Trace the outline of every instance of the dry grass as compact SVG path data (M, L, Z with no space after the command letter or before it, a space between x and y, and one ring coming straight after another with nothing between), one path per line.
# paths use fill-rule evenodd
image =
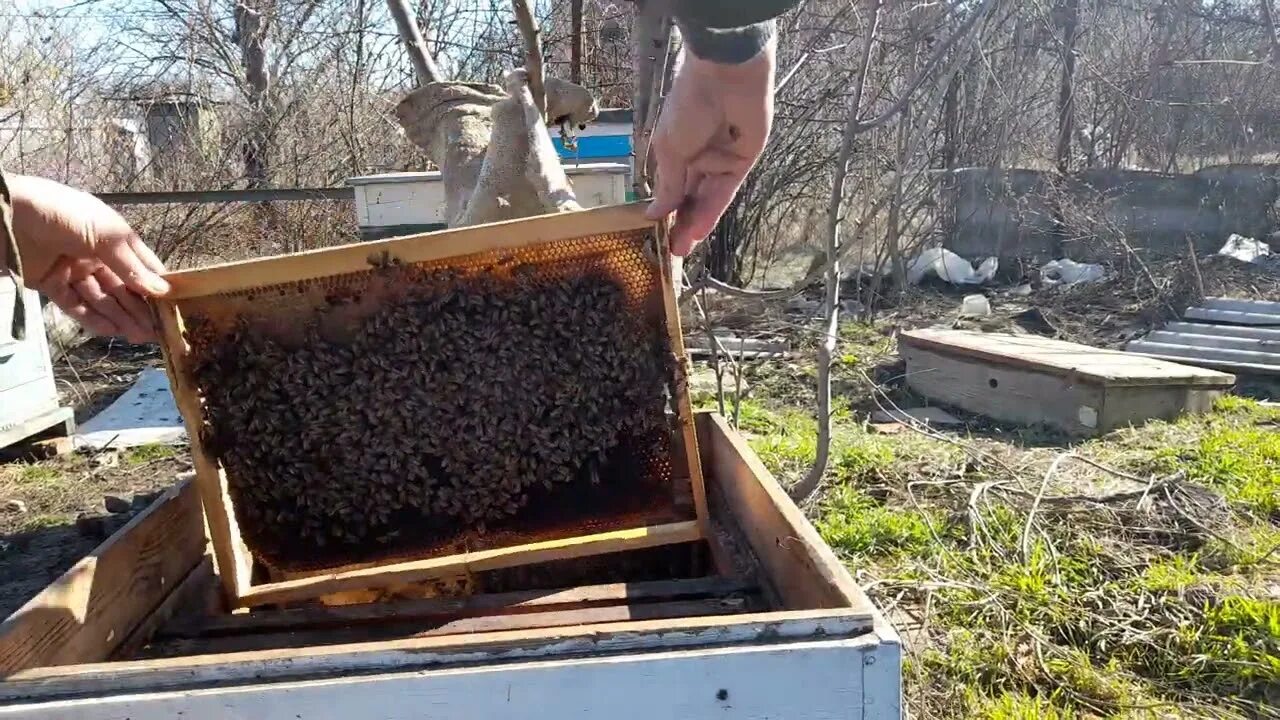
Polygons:
M818 528L901 631L907 644L907 701L913 718L1016 720L1082 718L1280 718L1280 410L1237 397L1225 398L1211 414L1120 431L1081 443L1040 428L1010 428L958 412L966 426L942 432L922 427L884 435L866 421L870 410L891 404L914 406L925 402L901 386L901 368L894 364L893 329L954 322L958 296L920 290L872 326L848 322L842 328L837 368L833 459L823 493L808 510ZM763 459L785 483L803 476L815 454L812 347L816 337L806 319L776 308L754 308L767 332L788 332L798 351L792 361L747 363L743 373L752 389L738 408L740 424ZM1117 329L1155 322L1181 287L1175 278L1159 293L1110 285L996 304L1000 329L1027 306L1080 318L1096 345ZM1225 264L1206 278L1229 293L1235 268ZM1243 292L1276 299L1275 287L1262 290L1251 276ZM737 328L750 336L752 323L743 317ZM718 318L736 318L731 308L721 306Z

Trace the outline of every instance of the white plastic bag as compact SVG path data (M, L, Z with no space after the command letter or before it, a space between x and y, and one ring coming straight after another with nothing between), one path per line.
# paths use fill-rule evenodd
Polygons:
M909 284L916 285L929 275L935 275L947 282L956 285L976 285L986 283L993 278L998 268L998 258L990 257L983 261L976 271L970 263L951 251L944 248L930 248L923 251L911 264L907 271L907 280Z
M1226 243L1217 254L1234 258L1243 262L1256 263L1262 258L1271 255L1271 250L1267 243L1251 238L1244 237L1233 233L1229 237Z
M1100 264L1080 263L1065 258L1047 263L1040 270L1041 278L1046 285L1061 285L1068 286L1080 283L1098 282L1104 280L1106 276L1105 269Z

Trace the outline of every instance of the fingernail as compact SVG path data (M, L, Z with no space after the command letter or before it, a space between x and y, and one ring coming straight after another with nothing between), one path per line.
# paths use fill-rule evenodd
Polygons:
M161 278L157 277L153 277L147 279L144 283L149 291L156 295L162 295L168 293L170 289L169 284Z

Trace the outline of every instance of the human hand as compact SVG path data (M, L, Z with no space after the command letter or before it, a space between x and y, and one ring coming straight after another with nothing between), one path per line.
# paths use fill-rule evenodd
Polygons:
M664 105L650 148L657 161L657 180L654 200L648 210L648 218L656 220L675 212L677 216L669 237L673 254L683 256L710 234L766 145L772 122L775 66L775 48L772 40L760 55L742 64L730 65L709 62L687 53Z
M160 276L165 270L160 261L117 212L92 195L48 180L26 176L8 176L6 180L12 197L14 232L23 263L25 285L42 293L94 334L120 336L134 343L150 342L158 335L145 297L167 294L170 285Z

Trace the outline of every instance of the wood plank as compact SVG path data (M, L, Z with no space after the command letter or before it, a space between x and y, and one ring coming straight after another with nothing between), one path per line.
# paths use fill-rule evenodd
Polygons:
M916 348L951 357L982 360L994 364L1108 386L1169 385L1203 385L1229 387L1235 380L1226 374L1119 351L1108 350L1034 336L1028 336L943 329L922 329L900 333L899 348Z
M688 617L708 617L743 614L759 603L754 598L745 596L731 599L718 598L620 605L504 615L488 615L440 620L421 619L352 627L332 627L315 630L300 630L157 640L140 657L157 658L224 654L284 648L304 648L378 640L438 637L535 629L659 620Z
M696 520L588 535L502 548L470 552L444 557L393 564L265 584L242 589L236 603L241 607L300 601L331 593L349 590L381 588L467 572L478 572L538 563L697 541L703 537L700 525Z
M158 630L178 614L192 607L202 610L213 610L204 606L210 587L216 583L211 556L206 555L197 566L188 573L173 589L159 606L149 614L128 636L112 654L112 659L128 659L152 640Z
M713 472L733 515L744 532L770 583L789 608L799 609L844 607L871 614L874 608L845 568L741 436L731 428L723 416L700 412L698 420L704 447L704 463Z
M497 667L473 666L444 671L387 673L368 676L341 676L302 682L256 684L250 687L215 686L192 690L131 695L122 693L36 705L0 708L0 718L35 720L169 720L176 718L304 718L308 720L347 720L372 716L384 720L474 720L481 717L520 720L607 718L625 720L741 718L745 720L896 720L902 714L898 688L892 674L878 671L900 667L897 645L880 645L872 635L866 638L664 652L515 663Z
M710 530L705 481L699 457L697 434L687 380L690 369L690 361L684 350L684 341L678 304L675 266L668 242L669 221L665 221L659 225L655 235L658 243L657 256L669 261L660 263L662 282L662 294L669 341L677 376L673 385L675 410L681 426L682 450L687 463L697 520L703 537L710 537Z
M198 564L207 546L200 517L200 499L191 481L177 484L0 625L0 678L31 668L103 661L164 600L176 583Z
M188 429L188 440L196 477L195 484L199 492L213 550L216 571L229 606L233 605L249 584L251 566L249 554L243 545L227 492L225 477L218 463L205 447L199 430L203 425L202 405L198 392L182 368L188 367L190 348L184 336L183 322L176 304L162 300L152 302L153 312L158 320L162 337L161 345L173 397Z
M473 595L465 597L370 603L357 605L306 607L211 616L170 623L161 629L157 636L168 638L186 638L271 631L306 629L422 619L452 620L483 615L516 614L623 604L703 598L722 598L754 592L755 585L747 581L725 577L707 577L698 579L609 584L550 591L527 591Z
M688 618L502 632L316 647L305 650L289 649L171 659L136 661L26 670L0 683L0 703L156 691L222 684L259 683L324 676L492 664L525 660L707 647L738 644L798 642L818 638L832 639L885 636L873 616L850 608L809 611L791 611L708 618Z
M496 250L530 246L591 234L601 234L656 227L643 216L647 203L633 203L508 221L314 250L282 256L215 265L198 269L169 273L164 276L173 289L164 299L171 302L184 299L244 290L270 285L304 281L338 274L368 270L370 258L385 253L406 263L417 263Z

